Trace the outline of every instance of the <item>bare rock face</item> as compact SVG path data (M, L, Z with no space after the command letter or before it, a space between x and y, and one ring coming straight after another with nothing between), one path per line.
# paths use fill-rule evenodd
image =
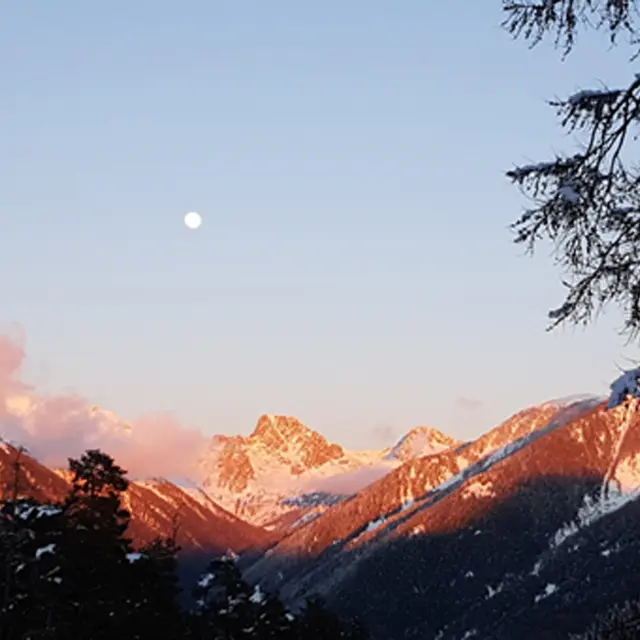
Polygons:
M520 637L580 637L592 616L636 596L640 566L640 536L637 525L640 514L640 399L630 399L608 411L604 402L579 401L563 406L551 402L524 410L474 441L409 461L289 534L251 567L247 578L264 582L265 588L277 589L288 602L298 603L313 592L324 596L347 616L357 612L380 638L435 637L451 640L467 637L509 639Z
M283 462L289 463L293 474L298 475L308 470L319 467L330 461L341 458L345 452L339 445L330 443L321 435L307 427L294 417L262 415L249 439L251 443L266 448L275 454L279 454Z
M351 470L358 465L340 445L328 442L323 436L307 427L295 417L276 415L261 415L250 436L213 436L208 450L201 459L202 486L213 499L240 517L262 525L279 518L284 514L297 509L288 500L304 491L305 483L317 472L330 475Z
M389 514L405 517L419 504L426 500L432 491L442 488L462 477L464 473L497 451L508 451L516 448L515 443L548 426L550 422L559 412L559 407L551 402L519 412L491 431L472 442L443 449L436 453L413 458L402 464L377 481L358 492L353 499L333 506L319 517L292 532L277 545L272 556L265 561L263 570L271 574L271 566L278 563L277 558L287 559L298 557L315 557L331 548L339 549L335 544L342 540L352 547L361 545L382 531ZM450 439L438 437L445 445ZM256 567L258 575L262 569ZM404 445L402 439L398 446Z
M392 448L366 451L351 451L329 441L319 433L309 428L294 416L261 415L250 436L214 436L201 460L202 488L217 502L236 515L252 523L281 531L288 530L307 522L405 462L447 450L461 443L433 428L422 426L414 428ZM365 480L351 481L352 474L359 474Z
M217 461L217 469L218 473L217 480L219 486L230 490L236 493L242 493L248 486L250 481L255 479L255 474L249 457L243 446L243 442L241 437L231 437L224 444L220 455Z

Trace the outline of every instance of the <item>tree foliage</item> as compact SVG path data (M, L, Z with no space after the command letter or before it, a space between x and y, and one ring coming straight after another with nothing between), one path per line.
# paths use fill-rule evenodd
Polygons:
M635 0L525 0L518 2L503 0L503 10L507 15L504 24L515 37L523 37L535 46L547 36L553 36L555 45L562 48L566 55L570 52L581 29L607 29L612 43L616 42L622 34L628 36L632 43L636 43L636 26L638 17Z
M620 606L616 606L606 613L598 617L585 634L577 636L573 636L571 640L636 640L640 635L640 602L636 601L631 601Z
M370 637L364 628L355 621L344 620L329 610L320 598L311 598L302 610L295 615L289 611L277 594L264 593L259 587L252 587L243 578L234 558L227 556L213 560L201 578L195 591L198 607L194 620L195 637L220 640L366 640Z
M544 162L516 167L507 173L508 177L523 189L531 204L512 226L516 243L523 243L530 252L543 240L551 241L556 250L556 260L566 274L566 296L561 305L549 312L551 328L566 321L578 324L589 323L596 314L612 302L623 310L623 331L634 338L640 331L640 165L635 154L640 116L640 75L633 75L626 87L586 89L563 99L550 102L566 131L576 137L577 149ZM504 26L517 38L524 38L534 46L548 36L567 54L571 52L580 31L606 29L613 45L624 37L638 55L640 43L637 37L638 17L636 0L544 0L516 2L503 0Z
M174 536L157 540L136 550L126 534L131 515L122 507L122 495L128 486L126 472L107 455L97 450L89 450L80 459L68 461L73 483L68 496L58 504L41 504L19 496L16 483L11 483L0 509L0 640L51 638L58 640L154 640L158 638L205 640L332 640L337 639L364 640L368 637L362 630L342 621L325 608L317 606L294 616L276 594L265 593L245 582L233 557L214 558L195 590L199 604L195 611L183 611L179 604L180 591L177 576L178 551ZM20 456L13 473L20 475Z

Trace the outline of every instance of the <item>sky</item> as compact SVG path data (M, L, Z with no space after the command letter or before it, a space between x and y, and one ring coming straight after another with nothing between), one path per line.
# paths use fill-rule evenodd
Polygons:
M561 275L552 264L550 247L532 259L513 243L508 227L527 203L503 175L514 164L547 159L570 144L544 100L605 82L617 86L633 75L626 50L610 50L603 38L585 38L566 62L550 45L531 49L503 32L500 2L344 0L302 3L297 0L153 0L49 3L6 0L0 22L1 145L0 160L0 331L19 331L27 354L22 378L46 394L78 394L127 418L161 410L207 433L249 433L261 413L291 414L344 446L377 448L418 424L432 425L460 439L475 436L528 405L573 393L605 393L612 378L637 355L618 334L619 318L614 311L589 328L545 332L547 310L562 302ZM198 231L186 230L181 218L193 209L205 220Z

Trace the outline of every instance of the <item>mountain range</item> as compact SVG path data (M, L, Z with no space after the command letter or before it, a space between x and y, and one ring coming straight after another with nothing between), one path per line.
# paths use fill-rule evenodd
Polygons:
M322 594L339 613L361 616L380 640L407 638L461 639L564 638L584 632L596 615L640 594L640 527L640 415L636 398L610 408L598 398L584 397L550 402L525 409L473 441L460 442L430 427L417 427L389 448L353 452L329 441L293 417L263 415L249 436L213 436L197 460L198 484L157 479L132 482L124 501L133 514L132 535L138 544L170 532L177 518L180 544L187 550L211 554L233 549L248 580L278 593L295 608L312 594ZM58 499L69 489L65 475L22 453L20 491L47 502ZM6 442L0 449L0 483L8 491L18 451Z
M236 515L268 529L281 528L284 522L292 523L291 515L308 518L312 512L317 514L337 501L387 473L407 460L435 453L452 446L455 441L435 429L420 426L407 433L394 447L368 451L349 451L336 444L328 442L323 436L307 427L294 417L263 415L259 419L253 432L248 436L214 436L200 461L203 488L212 499Z

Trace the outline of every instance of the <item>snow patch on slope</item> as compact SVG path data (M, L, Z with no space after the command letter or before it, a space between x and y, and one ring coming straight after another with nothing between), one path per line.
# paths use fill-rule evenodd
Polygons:
M424 426L420 426L413 429L400 439L397 443L385 457L386 460L400 460L404 462L410 460L436 454L446 450L461 443L446 435L436 429Z
M577 514L575 519L555 532L550 542L550 548L555 549L572 536L604 517L623 507L630 502L636 499L640 494L637 490L630 492L615 492L606 497L596 497L586 496L582 505Z

